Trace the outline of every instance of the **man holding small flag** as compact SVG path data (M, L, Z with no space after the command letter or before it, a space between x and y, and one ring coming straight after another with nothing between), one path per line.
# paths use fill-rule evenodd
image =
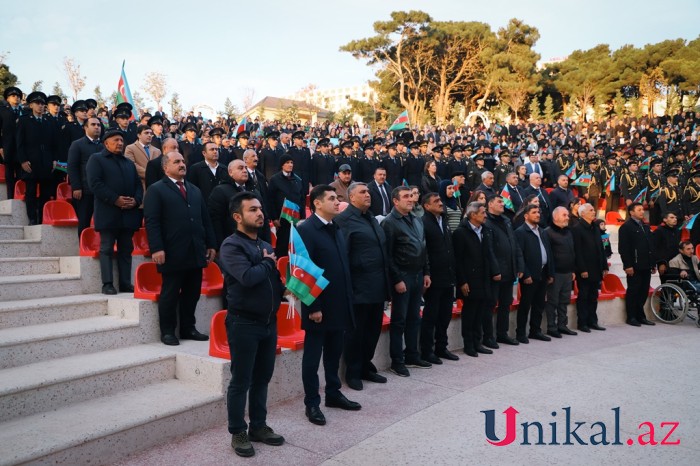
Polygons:
M627 171L620 176L620 190L621 194L625 200L626 205L629 205L633 202L643 202L645 201L644 197L646 193L646 188L644 188L639 172L639 163L637 159L632 158L627 161Z
M408 111L406 110L399 115L388 129L388 131L398 131L407 128L409 125Z
M287 256L287 246L289 239L290 226L306 216L306 211L302 207L304 203L304 197L302 193L302 181L294 172L294 163L290 155L284 154L280 159L280 171L272 176L269 183L268 192L270 207L270 216L276 229L277 242L275 252L278 257Z
M316 296L313 300L305 293L300 293L302 327L305 331L304 348L302 363L302 378L305 394L305 413L310 422L317 425L325 425L326 419L320 408L320 402L318 369L322 355L326 382L325 389L325 406L354 411L362 409L360 404L349 400L340 392L341 382L338 373L345 332L354 327L352 286L346 242L333 220L339 212L339 200L333 188L327 185L318 185L310 191L310 208L315 213L298 227L298 237L305 246L308 260L314 265L311 281L307 283L304 278L309 271L295 267L298 255L297 234L292 234L290 265L294 277L303 281ZM326 285L322 289L319 283Z

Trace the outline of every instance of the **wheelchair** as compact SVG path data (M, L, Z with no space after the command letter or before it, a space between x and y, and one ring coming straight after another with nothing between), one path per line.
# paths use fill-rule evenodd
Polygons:
M652 292L650 300L651 309L656 318L663 323L671 324L675 324L684 320L686 316L695 321L696 325L700 327L699 311L700 305L700 293L692 286L688 280L684 280L680 278L667 279Z

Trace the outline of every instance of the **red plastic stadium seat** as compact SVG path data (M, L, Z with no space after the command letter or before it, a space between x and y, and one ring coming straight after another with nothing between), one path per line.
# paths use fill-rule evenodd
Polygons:
M58 200L54 201L49 201L44 205L43 212L43 224L57 226L78 226L78 219L73 207L69 202Z
M289 307L289 303L282 302L278 310L277 316L278 344L283 348L287 348L293 350L298 350L303 349L305 331L301 329L301 321L299 316L296 311L292 309L291 318L288 318Z
M607 206L607 204L606 199L599 199L598 202L597 210L601 210L605 211Z
M573 281L571 300L570 303L574 303L576 302L579 290L578 287L576 280Z
M283 285L287 285L286 284L287 267L289 263L289 259L288 255L283 257L279 258L277 262L277 268L280 274Z
M134 294L135 298L151 300L152 301L158 301L162 286L162 276L157 270L156 264L153 262L144 262L138 266L135 273Z
M100 234L93 229L93 226L85 229L81 232L79 246L79 255L86 257L93 257L95 258L99 256L100 244Z
M690 239L690 231L686 228L682 228L681 233L681 241L689 241Z
M695 249L695 253L698 258L700 258L700 244L698 244Z
M4 164L0 164L0 183L5 183L6 181L5 169L5 165Z
M390 328L390 320L391 322L390 316L385 313L383 313L382 325L381 330L384 331L388 331Z
M609 225L620 225L624 223L625 221L620 215L618 212L611 211L606 214L605 219L605 223Z
M72 190L70 186L67 182L61 182L57 187L56 200L63 200L67 201L72 199Z
M25 199L26 189L26 185L24 181L25 180L17 180L15 185L14 194L14 199L24 201Z
M654 232L658 227L657 225L649 225L651 231Z
M463 305L463 301L461 299L457 299L453 307L452 312L452 318L455 319L460 317L462 312Z
M203 271L201 290L201 294L207 296L219 296L222 294L223 286L223 276L221 271L217 264L211 261Z
M576 197L580 197L578 189L576 187L572 187L571 190L575 198Z
M222 310L215 313L211 320L209 346L209 355L211 356L230 360L230 353L225 324L225 319L227 314L227 310Z
M602 287L608 292L615 294L616 297L620 298L624 298L626 294L625 288L620 278L616 275L608 273L603 279Z
M545 191L548 193L546 194L551 194L551 192L552 192L554 188L550 187L549 188L545 188Z
M151 256L145 228L141 228L135 232L132 238L133 245L133 249L132 256L141 255L148 257Z

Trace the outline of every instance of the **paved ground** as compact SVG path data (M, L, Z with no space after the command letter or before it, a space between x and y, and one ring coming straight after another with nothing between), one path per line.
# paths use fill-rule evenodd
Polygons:
M346 412L334 409L323 409L329 424L323 427L311 425L304 416L302 398L270 406L268 423L287 438L286 446L274 447L256 444L256 457L244 460L235 456L230 447L230 437L224 425L132 457L120 465L219 465L223 464L300 465L466 464L472 462L483 464L663 464L686 465L697 464L700 456L700 411L698 407L700 399L700 331L690 319L680 324L637 328L624 325L609 327L607 331L568 337L548 343L536 341L517 347L503 347L493 355L471 358L462 354L460 361L424 370L412 369L411 378L400 378L388 373L389 382L384 385L367 384L361 393L344 388L345 395L363 404L361 412ZM565 442L566 429L563 408L571 407L572 421L587 421L578 431L585 442L601 430L601 426L591 427L592 422L603 421L606 425L608 442L614 442L614 407L620 407L620 446L522 445L523 429L518 426L516 440L510 446L496 447L486 442L484 410L496 410L495 435L504 439L504 410L510 406L519 410L517 423L539 421L545 429L545 442L551 442L551 422L557 421L556 436L559 443ZM637 436L648 431L646 426L639 432L637 426L644 421L654 422L657 442L661 442L670 428L661 422L679 422L678 427L668 441L681 441L679 446L639 446ZM536 435L536 427L530 427L530 436ZM634 439L634 446L625 444L628 438Z

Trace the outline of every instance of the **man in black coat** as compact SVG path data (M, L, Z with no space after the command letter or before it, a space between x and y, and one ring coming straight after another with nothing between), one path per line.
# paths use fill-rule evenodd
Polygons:
M330 153L330 140L327 138L321 138L317 144L317 150L314 154L311 162L312 166L312 172L311 181L312 185L325 184L329 184L334 181L335 167L334 157Z
M504 212L511 221L517 211L519 210L527 196L523 192L523 191L518 184L518 175L514 172L510 172L506 177L506 184L502 190L498 192L499 196L504 189L507 189L509 193L511 201L513 204L513 210L507 209Z
M530 185L524 190L523 195L526 197L530 195L537 195L540 201L540 213L542 224L546 225L550 223L551 215L551 202L547 192L542 186L542 176L537 173L531 173L529 176Z
M519 345L518 341L509 336L510 310L513 300L513 283L523 275L523 256L515 237L511 222L505 214L504 200L499 196L493 196L487 199L487 217L484 225L493 231L493 244L494 254L498 262L501 275L501 281L491 281L491 302L489 309L497 305L496 342L493 341L493 336L484 331L483 344L490 348L498 348L497 342L512 345ZM490 312L487 319L491 319Z
M580 331L587 333L592 329L597 330L605 330L605 328L599 325L597 315L598 293L604 276L608 269L607 261L602 242L600 229L594 221L597 213L595 208L589 203L578 207L579 217L578 224L572 229L575 249L575 263L576 279L578 287L577 308L578 327Z
M118 104L114 114L114 120L111 125L110 129L117 129L121 131L123 135L125 147L134 143L138 139L137 132L137 123L129 120L132 115L133 106L127 102L123 102Z
M139 207L142 203L143 195L143 188L133 163L124 156L124 140L120 130L107 130L103 137L104 151L89 156L86 169L89 189L94 195L94 218L95 230L100 233L100 266L103 285L102 292L110 295L118 293L113 285L112 259L115 241L117 245L117 262L119 277L119 288L121 292L133 292L131 281L131 272L133 244L132 239L133 234L142 225L142 213Z
M267 180L271 180L272 176L279 172L280 162L280 158L285 152L279 145L279 140L280 132L274 131L269 133L265 136L267 141L267 147L261 150L260 154L261 170L264 174Z
M246 186L248 179L248 173L242 160L236 159L230 163L228 173L229 179L223 181L213 189L207 203L208 212L211 219L218 250L225 239L236 231L236 225L231 216L229 210L229 204L234 195L238 193L247 191Z
M166 138L162 144L163 149L161 155L148 161L146 165L145 177L144 180L146 189L153 184L161 179L165 176L162 163L162 155L168 152L178 152L178 142L173 138Z
M353 290L353 307L356 323L354 330L347 332L344 353L346 365L345 383L352 389L359 390L363 389L362 380L378 383L384 383L388 380L378 373L372 361L380 336L384 312L384 302L390 299L390 289L388 273L388 262L385 234L370 211L370 195L366 183L352 183L348 190L349 206L333 220L338 224L347 244Z
M396 144L395 142L387 145L388 155L387 155L381 159L381 166L386 169L386 178L388 183L395 188L402 185L402 177L403 173L402 160L397 155Z
M557 187L553 189L549 196L552 212L558 207L564 207L568 210L571 203L574 199L573 192L568 188L569 178L565 175L560 175L557 180Z
M84 137L73 142L68 151L68 175L70 182L73 202L79 222L78 231L78 237L84 229L89 227L94 212L94 196L89 187L87 176L87 164L91 156L102 151L104 147L100 139L102 124L98 118L94 117L86 119L83 127Z
M678 254L679 244L681 240L681 230L677 228L678 218L674 212L668 211L663 218L663 223L652 233L654 248L655 263L663 281L664 276L668 269L668 262Z
M210 142L205 144L202 152L205 160L194 164L189 167L187 174L187 180L199 188L206 204L212 191L217 185L226 180L230 179L228 175L228 167L218 163L219 153L215 144Z
M311 178L311 154L309 149L304 146L304 131L298 131L292 134L293 145L288 152L294 162L295 173L301 178L302 189L302 193L305 198L309 191L309 186Z
M554 209L552 217L553 221L551 226L544 230L551 245L555 269L552 283L547 286L547 300L545 309L547 317L547 334L556 338L562 338L562 334L573 335L578 334L568 328L568 317L567 312L570 301L573 284L575 267L575 247L574 236L569 227L569 210L562 205Z
M196 139L197 130L196 125L192 123L187 123L184 128L184 137L178 144L178 151L182 154L186 161L186 165L190 166L197 161L192 161L193 155L197 158L201 158L201 148Z
M651 275L656 272L654 246L650 227L644 223L644 209L642 203L634 202L627 206L628 218L620 228L618 233L619 237L618 242L620 255L627 278L626 303L627 323L632 326L651 325L656 325L647 319L644 310L644 305L647 299Z
M294 172L294 162L289 154L284 154L280 159L280 171L271 177L268 188L270 210L269 214L276 229L276 235L277 241L275 251L277 257L288 256L288 250L289 234L291 225L287 219L281 217L282 209L285 199L299 206L301 219L306 218L305 199L302 190L302 180Z
M424 293L424 308L421 323L420 343L422 359L433 364L442 364L441 359L458 360L458 356L448 351L448 343L447 330L452 317L452 311L454 300L456 273L455 257L452 242L452 233L447 222L442 201L438 193L428 193L422 200L424 211L423 220L428 258L430 265L431 286Z
M328 281L328 285L310 305L301 303L301 317L302 327L305 331L304 350L302 361L302 378L305 395L304 401L306 408L305 413L310 422L322 426L327 422L320 408L320 402L318 370L322 354L326 381L325 390L325 405L352 411L361 410L361 404L349 400L340 392L341 382L338 373L343 344L344 332L354 327L352 285L347 246L344 237L333 220L339 211L339 201L333 189L327 185L319 185L312 189L310 195L310 204L314 214L299 226L298 234L306 246L310 260L324 271L323 275ZM289 263L294 270L293 260Z
M542 315L544 308L547 285L553 282L554 269L553 254L547 237L539 226L540 218L540 208L535 205L529 205L525 210L525 223L514 231L519 248L523 251L524 269L521 283L521 297L518 309L516 335L517 340L521 343L528 344L530 338L546 341L552 340L541 332ZM530 320L529 339L527 333L528 315Z
M0 155L5 166L5 174L7 189L7 199L13 199L16 180L21 178L21 170L19 162L17 158L17 145L16 141L17 133L17 123L19 119L23 114L21 103L23 93L19 88L11 86L4 89L3 96L7 105L0 106Z
M201 191L194 185L185 181L186 167L183 156L175 151L163 154L163 168L166 176L148 189L144 204L144 213L149 245L153 260L157 265L163 279L162 289L158 304L161 340L165 345L179 345L179 341L175 334L177 323L177 311L179 311L180 338L207 341L208 337L198 332L195 326L195 309L201 293L202 271L216 256L216 244L212 226Z
M386 181L386 169L380 166L375 170L372 182L368 183L368 187L371 198L370 212L375 216L386 216L390 213L392 208L391 199L392 188Z
M456 273L457 297L463 300L462 317L462 335L464 343L464 353L472 357L478 357L478 353L487 354L492 354L492 350L484 347L482 343L482 333L484 314L489 313L491 283L501 281L502 277L500 273L499 264L493 252L493 232L483 225L486 219L486 208L482 203L472 202L467 207L464 219L453 235L454 252L457 266Z

